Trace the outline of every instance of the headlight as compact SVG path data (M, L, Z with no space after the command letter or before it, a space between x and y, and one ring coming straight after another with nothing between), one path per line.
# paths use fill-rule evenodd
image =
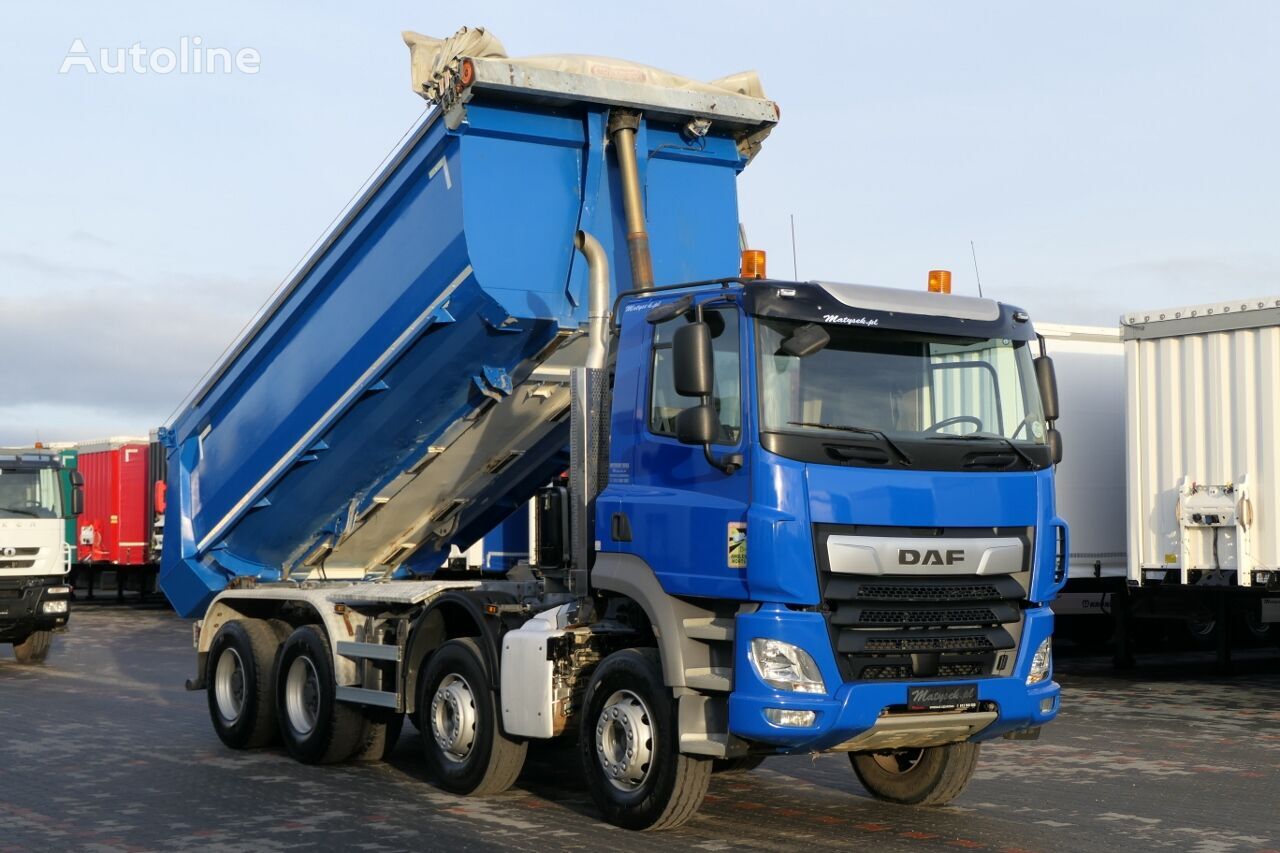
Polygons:
M68 602L65 600L45 600L42 605L42 612L45 614L62 614L68 612Z
M1026 680L1027 685L1037 684L1049 678L1052 668L1052 638L1047 636L1037 649L1033 657L1029 674Z
M820 672L812 657L804 650L792 644L772 639L754 638L749 649L749 659L756 673L766 684L779 690L807 693L826 693L825 685Z

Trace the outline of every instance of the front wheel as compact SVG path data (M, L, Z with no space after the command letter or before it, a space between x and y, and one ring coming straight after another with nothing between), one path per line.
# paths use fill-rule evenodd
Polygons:
M32 633L24 640L13 644L15 659L19 664L32 665L43 663L46 659L50 650L52 639L52 630L37 630Z
M628 649L611 654L597 668L586 690L580 736L580 752L591 795L609 822L627 829L654 830L675 828L694 817L707 792L712 768L711 759L680 754L675 699L663 682L657 652L653 649Z
M878 799L899 804L933 806L945 805L962 793L976 768L981 745L972 743L957 743L942 746L890 750L867 753L850 753L850 759L855 773L866 790Z
M423 734L424 754L429 772L439 786L455 794L480 796L502 793L517 780L525 760L528 743L514 741L501 731L498 706L482 652L473 638L461 638L448 641L432 654L423 677L418 702L419 715L418 727Z

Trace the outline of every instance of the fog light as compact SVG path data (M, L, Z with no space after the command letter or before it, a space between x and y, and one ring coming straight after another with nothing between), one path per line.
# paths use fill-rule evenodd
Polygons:
M62 614L68 612L68 602L65 600L49 600L42 603L42 612L46 614Z
M1056 702L1056 698L1052 697L1040 700L1040 710L1041 714L1048 714L1053 710Z
M1026 680L1026 685L1033 685L1045 681L1050 675L1052 667L1052 637L1046 637L1037 649L1033 657L1029 673Z
M787 727L812 727L816 720L816 711L768 708L764 712L767 720L775 725Z

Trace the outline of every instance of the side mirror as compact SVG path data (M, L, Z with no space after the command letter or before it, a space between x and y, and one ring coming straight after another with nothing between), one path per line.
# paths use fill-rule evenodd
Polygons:
M1056 428L1050 427L1046 433L1046 445L1049 449L1052 462L1055 466L1063 460L1063 446L1062 435Z
M84 484L84 478L82 473L78 470L74 470L69 473L69 481L72 486L77 487L82 487Z
M73 485L71 495L71 514L76 517L84 512L84 491L82 485Z
M714 441L718 432L718 419L711 404L701 404L682 410L677 414L675 423L676 437L683 444L707 446Z
M1056 421L1059 416L1059 403L1055 369L1052 360L1049 356L1040 356L1033 359L1033 364L1042 402L1044 416L1047 421Z
M810 323L796 329L794 333L782 342L780 348L783 352L794 357L803 358L815 354L827 346L830 341L830 334L819 325Z
M672 340L672 355L674 386L678 395L690 397L707 397L713 392L714 364L710 329L706 322L694 322L677 329Z

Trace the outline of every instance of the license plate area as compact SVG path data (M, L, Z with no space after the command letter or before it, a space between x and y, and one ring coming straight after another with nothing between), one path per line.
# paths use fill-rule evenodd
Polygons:
M976 710L978 706L978 684L951 684L947 685L908 687L908 709L912 711L941 711Z

